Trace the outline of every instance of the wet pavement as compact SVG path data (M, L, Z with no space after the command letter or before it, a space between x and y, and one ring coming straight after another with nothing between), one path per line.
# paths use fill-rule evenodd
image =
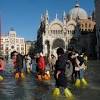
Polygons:
M24 80L15 80L13 76L11 67L8 67L8 65L6 71L5 75L5 79L1 82L0 83L0 100L69 100L67 99L63 96L55 97L52 96L51 92L54 87L54 80L46 81L42 82L44 81L39 81L35 79L34 74L27 74ZM100 61L90 61L88 65L88 69L86 73L85 74L86 79L88 80L89 86L86 88L82 88L78 89L76 88L72 85L69 86L75 97L75 100L100 100ZM33 70L35 70L35 65L33 65Z

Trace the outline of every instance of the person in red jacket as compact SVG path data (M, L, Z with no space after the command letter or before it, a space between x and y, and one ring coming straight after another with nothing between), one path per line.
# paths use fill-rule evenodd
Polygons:
M46 75L45 74L45 68L46 66L44 57L42 52L41 51L40 56L38 60L38 64L39 74L42 76Z
M0 57L0 81L3 80L4 73L5 69L5 63L6 65L4 58L2 57Z
M5 61L3 57L0 57L0 72L4 71L5 69Z

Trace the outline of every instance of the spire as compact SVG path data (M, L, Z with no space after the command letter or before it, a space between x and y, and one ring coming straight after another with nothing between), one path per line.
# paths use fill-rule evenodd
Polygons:
M66 24L66 14L64 10L63 15L63 22L65 26Z
M58 19L58 16L56 12L56 18L54 19Z
M66 15L65 10L63 13L63 16L65 19Z
M47 20L47 22L49 18L48 11L46 8L45 15L45 20Z
M48 16L48 10L46 8L46 16Z
M42 13L41 15L41 23L44 19Z
M71 14L70 19L71 21L73 18Z

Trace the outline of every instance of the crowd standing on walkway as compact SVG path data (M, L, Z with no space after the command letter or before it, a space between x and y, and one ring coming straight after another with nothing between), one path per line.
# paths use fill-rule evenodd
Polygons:
M52 75L53 77L54 75L55 83L55 88L53 90L53 95L56 96L60 95L61 91L60 90L61 87L64 91L63 92L66 97L71 98L73 97L72 92L68 88L68 84L69 78L73 84L74 83L77 88L82 87L80 86L86 87L88 84L86 80L85 81L84 73L87 68L87 60L88 62L87 55L84 53L80 53L73 48L69 48L65 53L63 49L64 48L58 48L57 51L57 57L53 54L49 55L49 56L46 61L45 57L42 52L39 52L36 57L35 59L36 63L36 79L40 81L41 80L50 80ZM30 73L31 73L33 68L32 67L32 60L30 56L28 55L24 55L24 56L19 53L15 51L11 53L12 64L13 70L14 68L14 73L13 73L15 78L18 79L20 78L23 79L25 78L25 74ZM0 57L0 80L3 80L6 63L5 59L2 57ZM49 70L47 70L47 65L49 68ZM48 63L47 61L48 59Z

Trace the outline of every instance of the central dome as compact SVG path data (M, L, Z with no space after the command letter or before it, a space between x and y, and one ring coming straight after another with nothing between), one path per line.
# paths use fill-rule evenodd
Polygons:
M88 19L88 17L87 13L84 9L80 8L79 4L77 4L74 6L76 7L70 10L68 16L69 14L69 18L76 19L76 18L83 19Z

